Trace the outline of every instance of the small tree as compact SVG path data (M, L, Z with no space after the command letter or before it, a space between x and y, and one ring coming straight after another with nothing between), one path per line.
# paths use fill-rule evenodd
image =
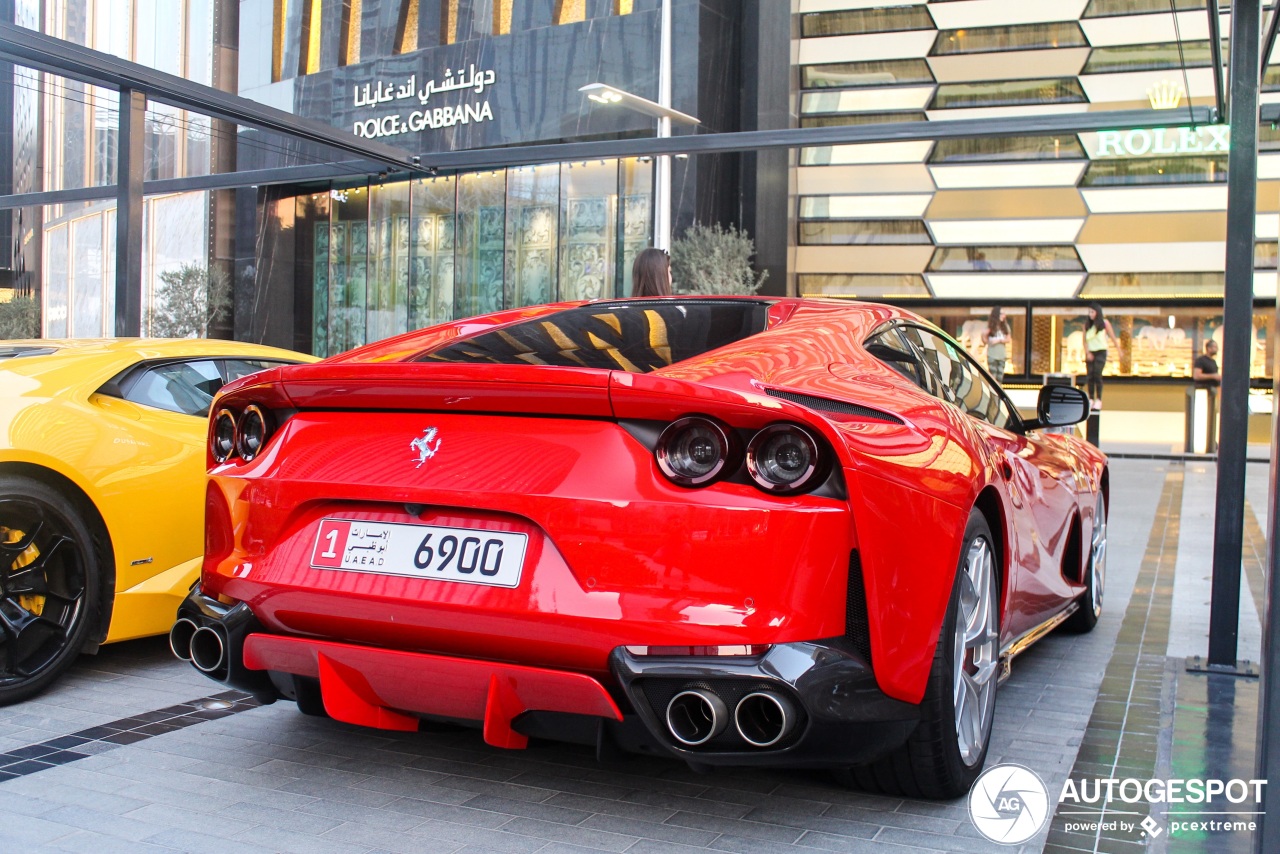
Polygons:
M0 339L23 339L40 337L40 305L34 298L25 296L16 296L11 300L0 304Z
M673 280L677 289L687 293L711 295L748 295L756 293L767 278L767 271L755 272L749 260L755 254L754 241L747 233L733 226L725 228L717 224L708 226L695 223L682 237L672 242L671 257Z
M208 337L210 328L225 318L230 312L232 297L229 277L219 269L209 269L192 264L185 264L175 270L160 273L162 286L157 290L155 302L150 311L150 334L156 337L175 338Z

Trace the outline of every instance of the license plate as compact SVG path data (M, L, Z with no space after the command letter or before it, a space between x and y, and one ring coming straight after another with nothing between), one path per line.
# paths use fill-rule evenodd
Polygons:
M513 588L518 586L527 542L526 534L451 527L333 519L324 519L320 522L311 562L313 568L405 576Z

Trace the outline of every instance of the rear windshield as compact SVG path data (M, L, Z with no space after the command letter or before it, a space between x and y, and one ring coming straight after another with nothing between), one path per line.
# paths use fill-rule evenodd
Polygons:
M524 364L593 368L648 373L762 332L767 324L768 302L749 300L634 300L625 302L593 304L565 310L450 343L441 348L418 357L418 361Z

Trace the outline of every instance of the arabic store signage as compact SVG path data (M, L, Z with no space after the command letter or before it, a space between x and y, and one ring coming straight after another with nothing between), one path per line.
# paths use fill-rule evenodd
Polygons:
M353 86L353 107L375 109L384 104L391 104L401 108L401 112L364 119L356 119L353 128L355 135L365 138L382 138L432 129L493 120L493 114L489 101L454 104L431 103L433 97L453 92L463 92L468 95L483 96L486 89L496 81L494 70L477 70L473 64L466 71L459 69L456 76L452 69L448 69L441 80L430 79L419 89L416 73L399 85L382 81Z
M1135 157L1169 155L1217 154L1228 153L1230 140L1229 125L1206 125L1195 127L1175 127L1151 129L1132 129L1080 134L1080 139L1091 159L1114 157Z

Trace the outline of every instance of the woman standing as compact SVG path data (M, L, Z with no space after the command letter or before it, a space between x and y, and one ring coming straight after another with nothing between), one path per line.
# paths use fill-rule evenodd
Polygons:
M1108 353L1108 341L1116 339L1110 322L1104 319L1103 309L1100 303L1095 302L1089 306L1085 334L1087 379L1087 391L1093 410L1100 410L1103 384L1102 376Z
M633 282L631 297L648 297L669 296L672 292L672 281L670 259L667 252L653 248L646 248L637 255L633 264L632 276Z
M986 347L986 357L988 369L992 376L998 384L1003 384L1005 369L1007 362L1007 346L1010 340L1010 329L1001 306L993 307L989 316L987 330L982 333L982 340Z

